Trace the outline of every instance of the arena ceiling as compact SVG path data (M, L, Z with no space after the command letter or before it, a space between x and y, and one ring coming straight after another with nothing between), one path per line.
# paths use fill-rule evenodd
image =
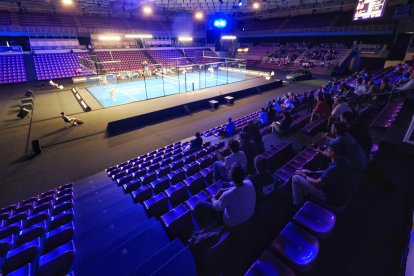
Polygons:
M173 14L180 12L185 12L192 13L196 11L201 11L206 14L221 13L246 14L254 14L258 15L273 12L293 12L297 10L306 10L310 12L315 12L315 10L343 8L350 8L355 7L357 0L73 0L72 7L63 5L63 0L0 0L0 9L4 9L18 11L41 11L64 12L74 12L82 14L94 14L101 13L114 15L127 14L138 14L144 5L149 5L153 7L155 13ZM407 2L404 0L389 0L388 3L397 2ZM252 8L254 3L258 3L259 9Z

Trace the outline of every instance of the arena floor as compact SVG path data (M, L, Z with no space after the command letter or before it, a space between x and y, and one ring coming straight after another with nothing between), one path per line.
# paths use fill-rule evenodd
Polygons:
M183 75L179 76L173 76L156 74L154 78L143 80L128 81L128 80L112 84L91 86L86 89L90 92L103 107L109 107L138 101L142 101L155 98L193 91L210 87L220 86L245 80L255 78L254 76L236 72L231 72L227 75L225 71L218 71L218 74L210 73L205 74L202 72L187 73L185 78Z

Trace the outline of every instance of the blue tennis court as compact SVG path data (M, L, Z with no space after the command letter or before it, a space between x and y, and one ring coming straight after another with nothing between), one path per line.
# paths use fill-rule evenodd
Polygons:
M186 79L184 76L177 77L157 75L157 78L142 80L120 82L115 84L103 85L91 87L87 88L87 89L97 100L103 107L108 107L165 96L188 92L205 88L228 84L241 81L246 79L250 79L255 77L242 73L232 72L227 76L225 72L220 72L220 75L205 74L203 73L187 73Z

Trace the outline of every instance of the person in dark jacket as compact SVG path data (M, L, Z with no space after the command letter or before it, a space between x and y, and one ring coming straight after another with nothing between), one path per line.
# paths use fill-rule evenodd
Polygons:
M255 175L249 175L248 178L253 184L255 188L256 194L256 204L258 205L263 202L269 199L275 190L276 186L276 182L272 175L268 170L267 158L263 155L259 155L254 159L254 163L256 171Z
M347 112L343 112L340 118L342 122L346 125L347 129L347 132L357 141L363 150L365 154L369 157L372 146L372 140L369 134L368 130L361 125L355 122L355 117L352 112L346 111Z

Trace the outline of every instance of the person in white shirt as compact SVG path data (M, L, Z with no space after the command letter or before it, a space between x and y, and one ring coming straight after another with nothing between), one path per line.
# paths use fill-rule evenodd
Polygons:
M410 79L410 80L400 87L395 88L396 91L403 91L414 90L414 73L412 73Z
M354 93L355 94L359 96L361 96L367 94L367 87L363 82L362 78L358 79L357 85L356 85Z
M234 163L231 169L231 173L232 187L220 190L216 195L211 198L211 201L201 201L196 204L194 211L194 215L201 229L207 226L224 224L228 228L232 228L241 224L249 220L253 216L256 205L256 194L255 189L251 181L245 178L245 171L239 163Z
M242 151L240 151L240 143L236 140L230 141L229 147L232 153L225 157L219 153L218 157L219 161L214 162L214 168L213 173L215 181L222 180L227 181L229 180L228 173L232 165L237 162L241 165L245 171L247 167L247 159L245 153Z
M345 101L344 97L337 97L334 102L333 109L331 114L331 118L332 117L338 120L343 113L344 112L348 111L352 112L352 110L348 103Z

